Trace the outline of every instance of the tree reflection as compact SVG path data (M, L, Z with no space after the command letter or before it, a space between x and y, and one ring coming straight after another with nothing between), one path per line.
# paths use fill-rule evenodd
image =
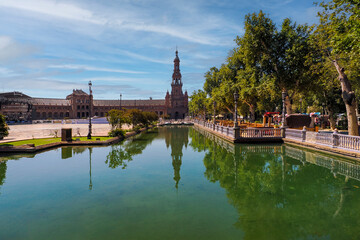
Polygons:
M5 161L0 161L0 186L1 186L5 183L6 175L7 166Z
M359 226L360 222L359 217L360 210L358 203L360 196L358 188L359 182L355 180L338 174L334 176L329 169L311 164L304 164L298 159L287 153L287 147L278 145L271 146L265 145L244 145L236 144L231 147L214 139L207 138L195 130L190 130L190 136L192 140L190 144L196 151L205 151L204 164L206 168L205 175L210 182L219 182L221 187L225 189L230 203L237 209L239 217L234 225L245 232L245 239L304 239L313 238L356 239L360 238ZM321 164L328 159L317 154L313 155L307 153L299 153L304 162L313 161Z
M105 163L111 168L116 168L120 167L125 170L129 162L133 160L133 156L141 154L144 149L154 140L157 135L157 131L152 131L154 132L149 132L141 135L140 137L136 137L128 140L126 142L114 145L111 146L111 150L107 156Z

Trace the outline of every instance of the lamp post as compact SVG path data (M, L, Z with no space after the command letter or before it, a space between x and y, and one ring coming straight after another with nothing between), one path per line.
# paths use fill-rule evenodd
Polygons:
M120 111L122 108L122 94L120 94Z
M235 109L235 113L234 124L234 128L237 128L238 127L237 118L237 102L239 98L239 95L237 91L234 92Z
M88 84L89 88L89 94L90 92L89 97L89 129L87 137L87 139L91 139L92 128L91 119L91 115L92 101L91 103L92 96L92 92L91 88L92 84L90 80Z
M287 126L285 124L285 115L286 111L285 100L287 93L284 89L282 92L282 101L283 105L282 114L282 127L283 127Z
M213 112L214 116L213 122L214 121L213 123L215 124L216 122L216 101L213 102L214 114Z
M325 120L324 122L325 118L326 117L324 117L326 113L325 111L325 107L326 105L323 101L322 106L322 111L323 109L322 114L321 118L320 116L321 127L324 128L325 126Z

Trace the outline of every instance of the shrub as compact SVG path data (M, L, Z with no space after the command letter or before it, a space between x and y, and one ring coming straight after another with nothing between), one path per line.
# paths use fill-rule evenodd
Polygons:
M2 115L0 115L0 136L1 138L5 137L9 135L9 131L8 133L9 128L7 124L6 123L5 117Z
M141 126L138 125L134 127L133 130L133 131L138 132L140 132Z
M121 129L117 129L119 128L112 130L107 134L111 137L124 137L125 135L125 131Z

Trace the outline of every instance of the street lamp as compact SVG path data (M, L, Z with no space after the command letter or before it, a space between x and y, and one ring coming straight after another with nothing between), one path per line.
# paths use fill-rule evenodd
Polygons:
M214 120L213 118L214 122L213 122L215 125L216 121L216 101L213 102L214 114Z
M120 94L120 111L122 108L122 94Z
M237 102L239 98L239 95L237 91L234 92L235 109L235 115L234 124L234 128L238 127L237 118Z
M87 137L87 139L91 139L92 127L91 120L91 116L92 100L91 102L92 96L92 92L91 88L92 84L90 80L88 84L89 88L89 94L90 92L89 97L89 129Z
M282 101L283 105L282 114L282 127L285 127L285 114L286 112L285 99L287 95L287 93L284 89L282 92Z

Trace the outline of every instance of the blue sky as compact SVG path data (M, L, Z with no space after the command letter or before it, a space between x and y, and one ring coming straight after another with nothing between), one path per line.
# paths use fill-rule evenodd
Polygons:
M123 99L133 99L164 98L166 92L170 88L175 48L178 47L184 87L190 94L195 90L201 88L204 82L204 74L212 66L220 66L225 60L228 53L235 45L233 40L238 35L243 35L244 15L263 10L278 26L284 18L289 17L298 23L316 23L316 7L312 4L313 0L188 0L109 0L105 1L95 0L0 0L0 92L20 91L33 97L65 98L74 88L88 91L87 83L91 80L93 84L94 99L118 99L121 92Z

